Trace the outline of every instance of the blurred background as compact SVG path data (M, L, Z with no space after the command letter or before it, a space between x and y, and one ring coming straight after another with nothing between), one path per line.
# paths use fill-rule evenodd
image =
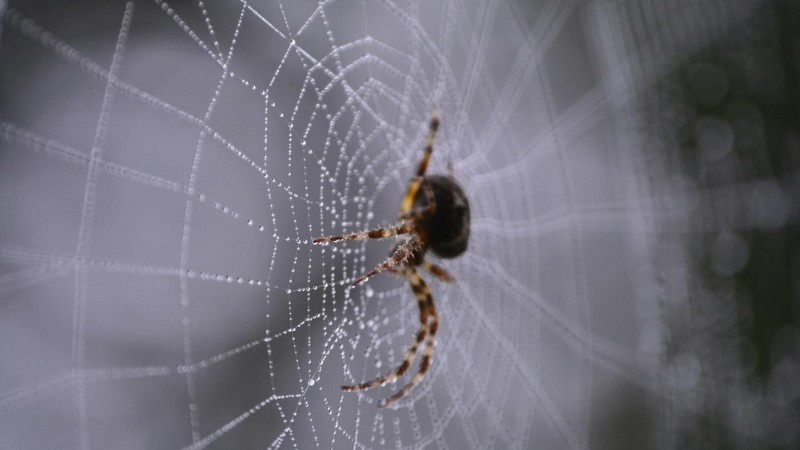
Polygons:
M599 448L797 448L800 443L800 79L800 5L790 0L472 1L79 1L0 1L0 448ZM443 120L429 172L454 174L466 191L473 209L470 249L459 259L439 261L457 280L447 285L426 274L441 321L433 363L423 382L393 408L377 409L377 402L398 391L405 381L354 394L338 387L372 379L398 367L419 328L417 305L406 282L386 274L352 289L351 282L382 260L394 244L380 240L312 246L312 238L391 225L423 149L429 118L438 108Z

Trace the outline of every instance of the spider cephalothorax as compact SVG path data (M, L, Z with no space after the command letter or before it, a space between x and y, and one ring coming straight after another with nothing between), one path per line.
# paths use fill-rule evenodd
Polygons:
M455 258L466 251L470 233L470 212L468 200L462 188L451 175L426 175L428 165L439 126L439 115L435 113L430 122L428 138L423 157L418 166L416 177L412 180L401 204L399 215L400 222L396 227L378 229L347 235L315 238L313 243L325 243L345 240L368 239L379 239L408 234L408 238L395 246L388 259L352 283L358 285L373 275L386 271L405 277L409 281L418 303L422 327L400 366L391 373L371 381L355 385L341 386L345 391L358 391L382 385L395 380L406 373L421 344L426 343L419 369L410 382L390 398L379 403L379 407L389 406L404 396L420 382L430 367L439 320L429 288L417 271L417 267L421 267L443 281L452 282L453 278L447 271L425 259L428 250L443 258Z

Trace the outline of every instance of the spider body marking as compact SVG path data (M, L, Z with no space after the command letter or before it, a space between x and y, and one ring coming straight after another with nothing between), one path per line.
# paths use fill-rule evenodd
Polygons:
M424 345L420 367L410 381L394 395L378 404L382 408L394 404L414 388L424 377L431 365L436 335L439 327L439 319L430 290L416 268L422 268L442 281L453 282L454 278L443 268L424 259L428 250L442 258L455 258L467 250L470 232L470 210L468 198L453 176L426 173L440 123L439 114L435 112L430 122L427 143L415 177L411 182L401 204L399 215L400 223L392 228L382 228L346 235L323 237L312 240L316 244L361 239L382 239L400 235L408 235L407 239L395 245L388 258L383 262L356 280L352 285L357 285L374 275L385 271L407 278L419 306L421 328L400 366L392 372L371 381L353 385L341 386L344 391L358 391L380 386L398 379L407 372L420 347Z

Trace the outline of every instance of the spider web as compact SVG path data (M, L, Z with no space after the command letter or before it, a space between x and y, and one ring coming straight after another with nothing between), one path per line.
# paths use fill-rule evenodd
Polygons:
M0 448L493 448L680 447L700 439L687 431L710 410L721 410L722 435L767 440L758 418L765 408L760 397L706 367L734 374L746 363L702 361L702 352L675 347L676 312L689 305L694 287L687 235L700 230L691 215L698 189L659 155L670 144L642 119L656 83L760 7L756 1L649 2L509 1L154 2L11 3L4 13L2 42L3 102L0 130L0 246ZM374 378L399 366L419 327L417 306L408 284L384 274L355 289L349 284L384 258L392 243L363 241L315 247L310 239L393 224L401 197L421 153L431 113L440 109L443 121L429 172L453 173L468 193L473 211L471 247L460 259L439 261L458 281L449 286L427 276L441 319L433 365L423 382L391 410L375 406L403 384L347 394L338 387Z

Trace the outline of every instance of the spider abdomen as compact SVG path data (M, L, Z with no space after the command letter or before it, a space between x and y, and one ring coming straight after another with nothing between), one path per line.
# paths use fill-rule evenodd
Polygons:
M425 207L427 202L424 192L427 185L433 193L436 205L436 209L434 214L421 220L420 225L424 230L427 240L428 248L441 258L454 258L465 252L467 248L470 232L470 212L468 200L462 188L452 177L444 175L428 175L423 178L422 186L416 200L416 207Z

